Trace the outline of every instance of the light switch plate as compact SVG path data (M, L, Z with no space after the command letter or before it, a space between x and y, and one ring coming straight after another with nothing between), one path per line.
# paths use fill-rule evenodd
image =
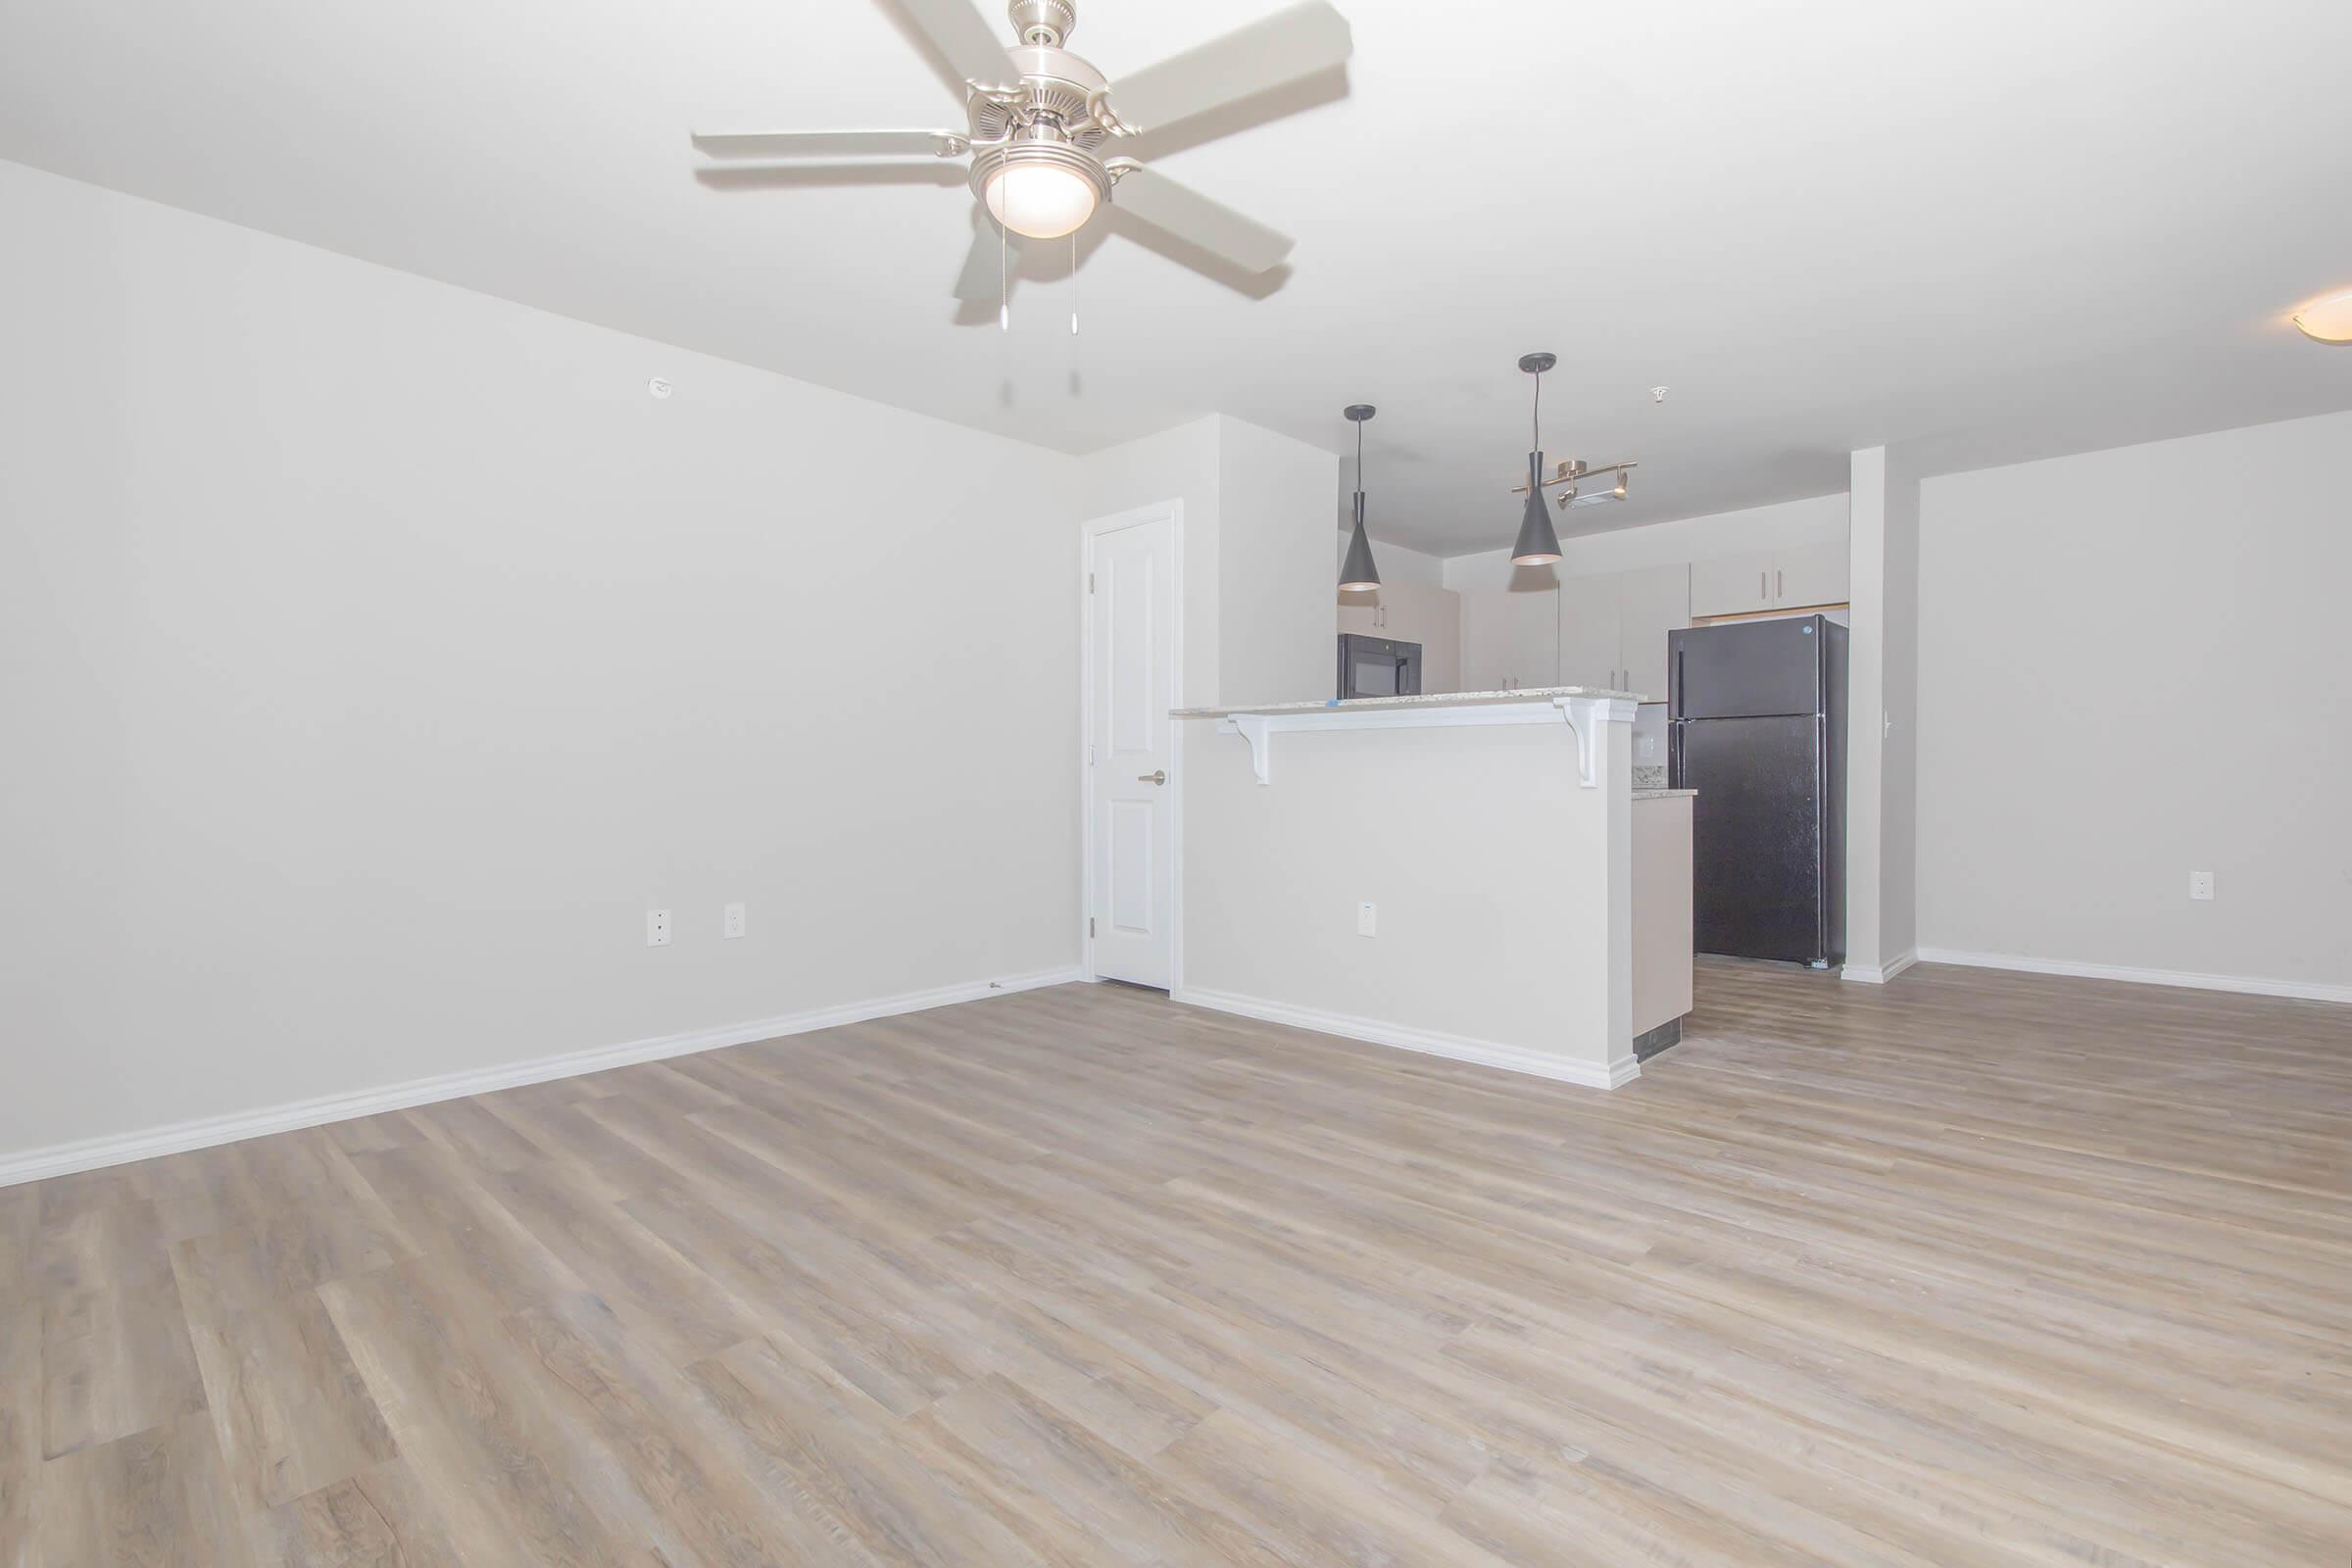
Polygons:
M2189 897L2194 901L2212 901L2215 897L2215 877L2212 871L2191 871L2189 878Z
M1365 937L1372 937L1376 935L1377 918L1377 906L1373 902L1365 901L1357 904L1357 935Z
M737 902L724 906L722 933L724 939L741 939L746 935L747 922L745 903Z
M653 947L668 945L670 941L670 912L665 909L653 909L646 912L646 946Z

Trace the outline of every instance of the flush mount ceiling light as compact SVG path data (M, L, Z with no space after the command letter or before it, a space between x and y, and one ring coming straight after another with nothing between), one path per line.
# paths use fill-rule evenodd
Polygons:
M974 180L992 217L1012 232L1029 238L1050 239L1067 236L1083 226L1109 193L1110 179L1102 162L1065 139L1057 127L1037 123L1008 146L981 151L974 159Z
M1009 234L1043 241L1072 236L1112 201L1128 215L1207 259L1254 274L1277 268L1292 248L1292 239L1128 157L1107 157L1115 143L1202 116L1343 66L1352 53L1350 26L1328 0L1304 0L1115 80L1065 46L1078 22L1076 0L1008 0L1011 43L966 0L893 0L892 6L957 78L966 113L962 128L696 133L694 146L715 161L852 162L886 182L904 172L878 160L971 159L970 185L1002 232L981 225L953 292L964 302L1003 301L1012 274ZM1219 132L1197 125L1193 141Z
M2352 291L2347 291L2316 302L2295 313L2290 319L2302 332L2315 340L2332 344L2352 343Z
M1376 409L1369 405L1352 405L1344 410L1344 416L1355 424L1357 432L1356 486L1353 497L1353 530L1341 573L1340 590L1344 592L1362 592L1379 588L1380 582L1365 528L1365 494L1363 488L1362 443L1363 423L1375 416Z

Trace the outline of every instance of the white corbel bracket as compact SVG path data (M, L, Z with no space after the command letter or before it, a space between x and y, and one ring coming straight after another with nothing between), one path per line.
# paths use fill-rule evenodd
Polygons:
M1557 697L1552 701L1570 729L1577 749L1579 780L1581 786L1588 789L1596 788L1598 783L1595 757L1595 726L1591 700L1571 697ZM1586 722L1579 725L1575 709L1580 704L1586 709Z
M1254 776L1261 786L1269 783L1270 751L1268 716L1261 714L1239 714L1219 720L1218 728L1224 732L1240 734L1249 745Z

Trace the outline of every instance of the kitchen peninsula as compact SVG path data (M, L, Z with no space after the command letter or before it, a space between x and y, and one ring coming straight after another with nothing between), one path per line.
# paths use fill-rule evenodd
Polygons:
M1636 693L1571 686L1178 710L1184 770L1180 1002L1595 1087L1612 1088L1640 1074L1636 1047L1670 1044L1690 1004L1688 792L1642 792L1677 804L1644 832L1639 864L1631 758ZM1637 991L1649 1010L1674 1006L1671 1018L1637 1015ZM1635 889L1646 869L1661 886Z

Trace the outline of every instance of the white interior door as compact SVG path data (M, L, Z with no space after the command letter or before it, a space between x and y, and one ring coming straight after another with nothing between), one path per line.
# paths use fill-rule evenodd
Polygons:
M1174 745L1169 710L1176 701L1176 545L1172 517L1156 513L1089 532L1088 766L1091 836L1090 919L1094 972L1101 977L1164 988L1172 983L1174 952Z

